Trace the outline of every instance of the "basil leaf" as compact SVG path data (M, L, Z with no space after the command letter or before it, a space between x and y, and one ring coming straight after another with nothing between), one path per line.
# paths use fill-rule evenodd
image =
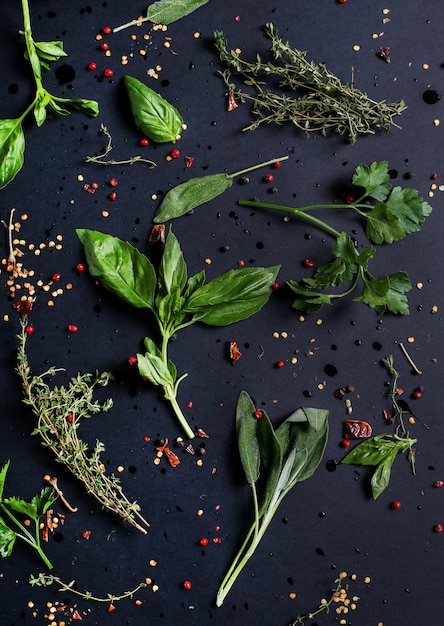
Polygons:
M283 453L284 459L288 457L293 449L296 451L295 462L297 464L294 468L296 482L301 482L311 476L314 472L322 459L328 437L328 411L323 409L305 408L300 408L288 417L276 430L276 435L279 441ZM301 457L297 454L305 450L307 454L303 467L299 467Z
M207 3L209 0L158 0L148 7L147 18L155 24L167 25L187 15Z
M9 459L3 466L0 471L0 502L2 498L2 497L7 473L9 468L10 463Z
M201 177L197 177L176 186L167 192L153 219L154 223L162 223L180 217L195 208L205 203L210 201L231 187L233 183L232 177L224 173L220 173Z
M5 119L0 121L0 189L4 187L11 182L22 166L24 161L25 139L20 119Z
M183 297L185 301L200 287L205 283L205 279L206 277L205 272L206 271L202 270L191 277L187 280L186 287L185 291L183 293Z
M179 291L179 296L186 284L187 280L187 269L179 243L171 230L168 234L167 239L158 272L159 289L167 293L171 293L173 289Z
M129 76L124 76L124 83L129 97L130 105L135 124L140 131L150 139L159 143L171 142L175 143L182 130L183 119L177 109L168 102L157 93L136 78Z
M398 443L392 439L388 439L385 434L375 436L360 443L355 447L342 459L341 463L363 465L371 465L376 466L390 456L394 451L398 449Z
M0 518L0 555L5 558L11 555L12 553L17 534L8 527L2 523Z
M280 266L275 266L268 268L244 268L237 270L230 270L195 290L184 305L184 311L190 313L199 315L199 320L205 324L217 326L227 325L244 319L260 310L267 302L272 292L271 286L275 281Z
M91 117L96 117L99 113L99 106L97 101L88 99L80 98L76 98L74 99L58 99L58 101L63 102L76 110L78 110ZM53 105L53 101L51 104Z
M137 354L137 361L139 373L153 384L164 388L173 386L176 379L172 377L169 367L165 365L160 355L160 352L153 342L149 338L145 338L145 346L148 351L144 354Z
M371 485L373 498L376 500L387 487L389 483L391 474L391 469L395 459L397 455L397 451L396 451L386 458L377 465L371 479Z
M63 41L52 41L50 42L34 42L37 54L40 60L55 61L62 57L68 56L66 52L63 49ZM46 63L44 67L47 67Z
M177 288L163 296L160 292L156 297L155 303L158 313L159 320L163 323L164 327L171 328L171 335L174 331L172 323L173 321L175 326L179 325L183 320L186 314L181 311L181 306L183 303L183 299L180 295L180 290Z
M236 411L236 425L238 444L242 465L249 485L254 485L257 481L260 475L260 456L259 443L257 437L257 426L259 421L254 414L256 409L250 397L245 391L241 391L237 402Z
M154 268L149 259L130 244L110 235L95 231L83 229L77 229L77 234L84 247L87 261L91 275L101 281L105 288L126 302L138 308L153 308L156 285L156 274Z

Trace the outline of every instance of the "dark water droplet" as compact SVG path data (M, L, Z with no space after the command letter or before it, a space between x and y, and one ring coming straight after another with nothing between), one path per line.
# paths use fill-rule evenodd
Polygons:
M394 169L390 169L388 172L390 179L394 179L397 178L398 174L398 171Z
M373 342L372 346L376 351L380 351L382 349L382 345L378 342Z
M134 466L129 466L128 471L131 474L135 474L137 470L138 469Z
M128 389L128 394L130 397L134 397L137 396L137 388L132 386L131 385Z
M48 11L48 15L47 13L48 18L54 18L56 17L56 13L53 11Z
M310 391L306 390L304 390L303 393L304 397L309 398L313 397L312 396L312 393Z
M189 70L191 70L195 68L195 64L191 61L189 63Z
M287 581L289 584L290 585L292 586L294 584L293 577L289 577L288 576Z
M330 377L334 377L338 372L337 368L334 365L330 364L326 364L324 368L324 371L326 375Z
M64 537L62 533L58 532L54 532L52 536L54 541L57 543L61 543L64 539Z
M281 519L283 520L281 520L283 524L287 524L288 523L288 519L285 517L283 518Z
M96 304L95 306L94 304L93 311L96 313L100 313L102 309L102 308L100 304Z
M238 216L236 212L232 211L229 213L229 217L237 220L238 218Z
M55 70L55 75L60 85L64 85L73 81L75 77L75 71L72 65L64 64Z
M8 90L9 94L14 95L18 92L19 88L17 84L13 83L9 85Z
M326 467L327 471L332 472L336 470L337 468L338 463L336 460L332 459L326 462Z
M320 518L324 518L326 516L326 512L324 511L320 511L322 512L318 512L320 513L318 514Z
M318 547L315 551L317 552L315 553L321 556L325 556L325 553L323 549Z
M256 244L256 248L258 249L262 249L264 248L264 244L261 242L257 242Z
M437 103L440 99L440 95L434 90L426 90L423 94L423 101L428 104L433 104Z
M330 350L336 351L338 349L336 344L331 344L330 348L332 349Z
M167 79L165 79L161 81L161 85L162 87L166 87L169 86L169 82L171 82Z

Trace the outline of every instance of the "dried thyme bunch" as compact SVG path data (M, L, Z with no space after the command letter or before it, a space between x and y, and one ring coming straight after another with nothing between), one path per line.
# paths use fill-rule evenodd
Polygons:
M347 135L353 144L361 133L374 133L376 129L389 130L392 125L396 126L392 119L406 108L404 101L396 103L376 102L351 84L343 84L339 78L328 70L325 64L316 64L306 59L306 52L291 48L288 42L284 42L278 35L272 23L267 23L264 27L264 32L271 40L271 61L264 61L258 53L253 63L240 58L240 52L227 49L227 41L222 31L214 32L214 42L221 61L226 65L226 69L220 73L228 89L229 110L236 107L236 100L243 102L248 101L252 102L252 112L257 118L243 130L253 130L263 123L278 123L290 122L306 133L319 132L324 136L330 128L342 135ZM232 80L233 75L239 76L245 84L255 89L256 93L252 94L236 87ZM267 86L272 78L276 78L283 93L275 93Z
M77 430L82 419L102 411L108 412L113 403L111 399L101 402L92 399L94 390L97 386L106 386L112 377L110 373L91 373L79 374L71 379L66 387L62 386L50 388L46 381L46 377L52 377L63 369L51 367L40 375L32 375L26 354L27 328L27 315L20 317L21 332L18 336L19 342L16 370L21 380L23 395L23 402L30 407L37 419L37 425L32 434L40 434L43 444L54 452L56 459L68 468L76 478L84 484L87 490L102 504L104 508L117 514L144 534L149 524L141 515L139 506L136 502L131 503L124 494L119 480L113 474L105 475L104 466L99 455L106 449L98 439L92 451L77 435Z

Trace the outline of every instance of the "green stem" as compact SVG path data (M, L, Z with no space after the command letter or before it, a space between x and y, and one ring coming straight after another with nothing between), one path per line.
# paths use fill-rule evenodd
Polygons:
M39 527L39 520L34 520L35 526L35 538L5 505L0 504L2 510L20 530L22 532L16 534L18 538L19 538L36 550L48 569L52 569L53 565L42 550L40 542Z
M115 33L132 26L137 26L145 22L152 21L150 18L146 17L145 18L141 18L132 20L120 26L113 29L113 33Z
M22 0L22 5L24 28L24 36L29 59L33 73L36 86L37 94L40 94L43 88L40 72L40 62L37 55L32 35L30 12L28 0Z
M268 166L281 161L287 160L289 157L288 155L282 157L273 159L263 163L255 165L237 172L227 175L231 178L233 178L237 176L242 175L260 168Z
M323 221L308 214L307 211L315 209L342 208L350 208L350 205L314 205L298 208L289 207L278 205L263 203L255 201L250 201L240 200L239 205L248 207L261 208L285 212L290 214L307 222L316 227L320 228L336 238L340 236L339 230L338 231L327 224Z

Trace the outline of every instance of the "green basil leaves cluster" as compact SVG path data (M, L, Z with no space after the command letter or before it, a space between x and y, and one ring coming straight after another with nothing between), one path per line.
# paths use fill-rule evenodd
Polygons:
M328 437L328 411L323 409L301 408L293 413L275 430L265 410L256 408L248 393L242 391L238 399L236 411L236 426L240 456L247 481L252 490L254 506L254 521L239 552L234 559L219 589L216 600L217 606L221 606L232 585L258 545L282 500L296 484L308 478L314 473L322 459Z
M178 241L171 230L168 234L162 258L157 270L148 258L129 243L112 236L96 231L79 229L77 233L84 247L89 269L93 277L99 279L104 287L132 306L147 309L154 315L162 338L162 343L159 348L149 336L144 340L145 353L137 355L139 372L150 382L163 388L165 397L170 403L188 437L192 438L195 434L188 424L176 400L178 385L186 374L178 378L176 368L168 356L168 342L178 331L197 322L215 326L223 326L243 320L256 313L267 303L280 266L267 268L257 267L230 270L208 282L204 270L188 278L187 267Z

